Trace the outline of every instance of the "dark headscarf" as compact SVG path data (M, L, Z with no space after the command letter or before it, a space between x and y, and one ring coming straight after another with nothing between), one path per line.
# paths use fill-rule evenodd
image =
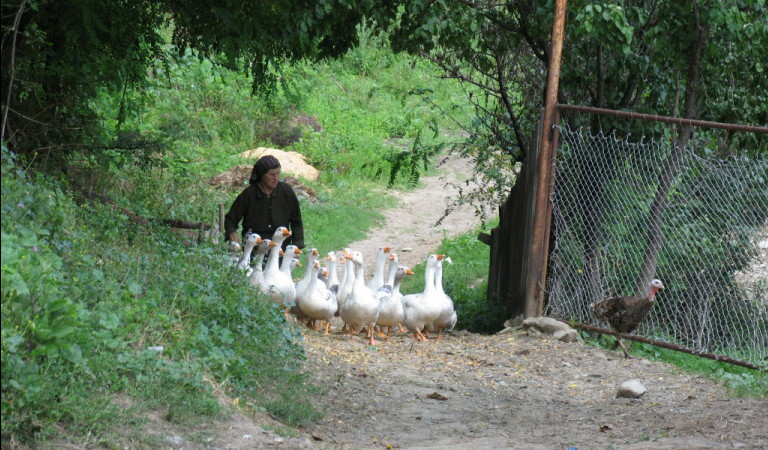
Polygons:
M255 163L249 180L250 184L258 183L262 176L271 170L281 167L280 163L277 158L271 155L264 155Z

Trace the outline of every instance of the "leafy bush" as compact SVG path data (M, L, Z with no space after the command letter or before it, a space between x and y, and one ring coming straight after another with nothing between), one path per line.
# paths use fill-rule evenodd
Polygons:
M303 357L298 335L285 326L283 314L270 303L258 298L246 283L234 283L218 248L207 244L187 249L161 227L137 225L111 209L95 204L78 205L51 180L41 176L31 179L8 152L3 152L2 241L2 442L41 440L55 432L54 423L76 435L99 434L125 418L125 412L112 405L102 414L90 414L112 404L115 395L126 395L138 403L136 408L165 410L167 420L187 422L222 414L213 393L217 380L226 380L232 393L265 405L282 404L276 411L301 423L301 417L316 417L317 412L306 402L290 402L289 394L305 399L306 377L299 364Z

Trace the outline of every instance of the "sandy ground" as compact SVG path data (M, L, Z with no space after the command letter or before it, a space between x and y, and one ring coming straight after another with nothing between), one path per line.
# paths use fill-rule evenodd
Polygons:
M262 448L386 449L390 448L521 449L663 449L768 448L768 400L730 398L725 389L708 380L682 373L672 366L643 359L621 359L621 354L576 343L563 343L548 337L532 337L522 331L486 336L456 330L441 341L419 343L401 334L374 347L340 334L337 321L330 336L305 329L304 338L312 379L326 390L315 402L325 413L324 419L298 431L300 437L280 437L272 431L280 424L265 415L234 414L230 420L194 430L207 436L205 443L156 422L152 427L166 435L169 448L249 449ZM466 161L451 157L440 166L440 174L424 179L419 190L401 195L401 205L386 213L387 223L350 247L372 256L379 245L394 245L404 265L415 266L436 248L443 237L451 237L478 227L472 208L455 210L440 226L434 226L452 195L450 184L467 180ZM639 380L648 391L637 399L616 398L620 384L631 379Z

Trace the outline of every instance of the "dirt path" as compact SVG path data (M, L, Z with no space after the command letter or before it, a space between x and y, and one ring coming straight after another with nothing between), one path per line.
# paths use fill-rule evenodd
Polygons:
M350 248L361 251L365 257L366 269L366 276L372 275L375 255L380 246L393 247L401 264L412 268L421 262L438 247L443 239L452 238L473 230L481 225L472 206L466 205L454 208L439 225L434 225L443 215L448 205L456 196L456 185L471 184L469 160L455 156L440 159L437 163L438 174L421 178L419 187L415 191L398 193L399 205L385 212L386 222L383 226L370 230L365 239L350 244Z
M308 332L306 339L310 367L315 373L315 380L329 389L321 403L327 407L325 420L306 429L324 448L539 448L544 449L563 448L766 448L768 444L768 403L764 401L728 398L722 388L706 380L679 373L673 367L640 359L625 360L618 354L576 343L567 344L547 338L530 337L522 333L486 336L459 332L440 342L416 343L402 335L372 349L338 336L327 337ZM639 399L616 398L618 385L632 378L640 380L649 391Z
M483 449L510 448L538 449L595 448L659 449L768 448L768 401L729 398L725 390L711 381L681 373L672 366L640 359L624 360L619 353L593 348L580 343L563 343L547 337L531 337L521 331L490 336L457 331L438 342L417 343L407 336L398 335L374 348L341 335L338 322L329 337L306 329L304 340L313 381L328 390L316 400L326 418L299 431L301 437L281 437L262 428L279 425L264 416L253 418L237 415L219 427L210 443L200 448L314 448L339 449L428 448ZM442 175L424 179L424 186L401 197L401 206L386 213L388 223L351 247L373 256L378 245L395 245L404 264L412 266L420 262L439 245L440 240L474 229L477 225L472 209L455 210L438 228L433 225L443 212L449 190L447 181L458 182L467 162L451 158L441 168ZM645 385L648 391L638 399L615 398L620 383L635 378Z

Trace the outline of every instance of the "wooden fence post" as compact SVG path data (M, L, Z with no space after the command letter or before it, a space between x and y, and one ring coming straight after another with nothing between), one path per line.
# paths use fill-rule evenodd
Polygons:
M225 231L225 219L224 204L220 203L218 205L218 220L219 236L222 236Z

